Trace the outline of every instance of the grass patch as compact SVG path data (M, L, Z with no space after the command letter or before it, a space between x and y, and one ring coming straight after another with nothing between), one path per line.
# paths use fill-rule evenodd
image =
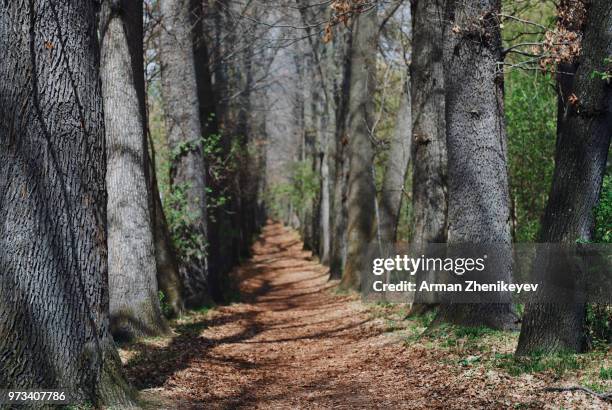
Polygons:
M602 380L612 380L612 367L603 367L603 365L600 369L599 374L599 378Z
M511 375L516 376L527 373L536 373L548 371L552 371L556 377L560 377L568 371L573 370L578 370L582 368L582 361L579 355L567 353L561 353L553 355L545 355L540 353L536 353L529 356L517 357L512 354L495 354L495 362L496 366L505 370Z
M411 317L412 319L416 320L421 327L428 328L435 318L437 312L435 310L431 310L421 315L415 315Z
M604 384L599 382L586 380L583 380L581 384L585 387L586 387L598 393L608 393L609 391L609 385Z
M498 339L504 337L504 332L499 331L484 327L468 327L452 325L444 323L433 328L429 328L423 335L430 339L437 339L441 347L450 348L458 348L470 351L474 350L487 351L490 343L488 342L492 339Z

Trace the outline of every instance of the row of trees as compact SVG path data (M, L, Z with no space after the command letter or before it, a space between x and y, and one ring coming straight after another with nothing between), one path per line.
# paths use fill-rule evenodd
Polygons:
M504 102L504 69L510 66L555 68L558 74L559 106L554 178L540 230L542 242L570 242L593 239L593 208L598 201L610 143L611 99L609 57L612 53L612 9L606 0L560 1L556 25L535 49L519 36L514 45L502 40L501 25L520 18L503 12L501 0L442 0L384 4L359 0L254 2L176 0L144 1L106 0L101 2L25 0L0 4L0 96L4 108L0 113L0 386L19 388L70 388L79 402L130 404L133 395L124 379L114 341L167 333L166 317L228 298L228 271L245 256L268 207L300 229L306 242L345 289L359 289L361 272L368 271L366 246L376 239L387 242L406 239L399 221L410 197L410 242L424 249L429 243L496 243L509 251L493 263L497 279L511 275L509 257L517 213L510 195ZM518 352L580 348L585 306L527 305ZM501 328L514 326L515 316L509 302L485 305L451 305L440 307L439 320ZM389 87L379 87L383 65L383 84L397 84L395 116L389 114ZM290 179L292 189L279 191L277 182ZM280 165L295 163L293 180ZM382 129L391 130L385 142L376 139ZM414 308L427 307L428 300L417 300Z
M3 110L0 116L0 305L0 386L15 388L70 388L73 400L95 404L130 404L134 397L124 378L114 342L168 333L167 318L227 298L225 274L248 253L250 241L263 217L257 197L263 182L259 170L264 159L252 138L262 131L248 114L254 94L253 63L271 59L269 55L255 56L257 42L225 40L237 31L233 6L220 1L214 6L195 1L179 0L151 1L111 0L99 2L35 0L3 3L0 7L1 94ZM159 174L149 116L154 98L162 101L170 176Z
M310 164L316 183L312 201L298 195L302 210L288 196L276 195L277 201L286 201L276 214L301 230L306 243L330 269L332 278L340 279L341 288L359 290L361 273L368 272L368 246L375 241L386 243L407 239L418 251L433 243L494 245L498 249L487 273L489 281L510 280L512 273L512 241L516 238L517 206L510 192L504 81L512 70L555 73L558 98L557 139L554 157L555 168L536 241L567 244L594 240L594 211L599 199L610 145L612 112L609 75L612 38L612 8L607 1L560 1L552 27L521 17L519 5L509 14L513 2L452 0L412 1L408 10L400 4L382 5L367 2L336 0L331 5L307 4L300 8L303 27L322 27L323 37L313 36L304 53L314 62L304 75L311 76L306 86L319 88L304 97L302 116L307 123L301 142L308 154L297 158ZM531 303L526 306L517 353L579 351L584 348L585 303L559 305ZM470 326L487 326L501 329L516 328L520 320L510 300L486 304L446 304L439 307L435 324L443 321ZM397 95L396 122L381 143L377 110L384 111L385 92ZM406 60L398 89L388 91L380 74L394 57ZM403 199L410 198L410 236L397 236ZM413 312L424 312L431 303L423 295L413 303ZM510 39L502 38L503 23L521 25ZM291 184L304 184L303 172ZM393 38L394 29L404 40Z

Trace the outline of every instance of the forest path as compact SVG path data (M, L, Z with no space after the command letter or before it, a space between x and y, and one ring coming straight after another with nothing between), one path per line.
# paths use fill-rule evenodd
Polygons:
M205 329L196 328L199 333L183 332L168 346L161 344L159 354L147 352L146 366L128 369L128 374L137 386L157 393L172 401L177 408L278 408L396 408L409 403L416 404L408 388L407 367L409 358L399 354L405 349L395 339L385 336L382 321L373 318L355 296L336 295L332 292L337 283L328 281L328 269L312 260L310 252L302 250L303 245L296 232L276 223L267 225L258 241L254 245L252 258L235 272L241 280L241 303L220 307L209 313ZM175 351L171 358L161 352Z
M303 245L296 232L279 224L268 224L253 248L253 257L232 273L241 284L241 302L200 313L193 313L173 324L175 334L171 337L146 340L120 350L130 382L140 390L144 399L157 409L311 409L315 408L354 409L478 409L517 408L554 408L560 393L541 393L546 382L528 375L516 379L487 366L465 367L456 365L461 359L476 353L437 348L428 341L405 337L409 323L391 321L384 307L362 304L356 296L334 294L337 283L328 281L328 269L312 259L311 253L301 249ZM584 407L585 395L569 393L568 408L599 408L596 398ZM511 339L503 351L511 352L516 341ZM411 344L402 343L402 337Z

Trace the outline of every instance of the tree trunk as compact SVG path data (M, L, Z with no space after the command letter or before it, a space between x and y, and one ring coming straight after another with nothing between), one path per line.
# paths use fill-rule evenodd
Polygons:
M326 129L327 125L325 120L322 119L322 131L321 135L322 139L321 143L320 164L321 181L320 188L320 195L319 228L319 247L318 252L320 264L329 265L330 235L330 215L331 209L330 188L330 171L328 154L329 152L329 136ZM325 112L322 117L325 118Z
M335 122L334 80L336 76L335 69L335 41L325 42L318 34L313 34L311 29L308 29L308 39L312 52L313 60L311 64L312 81L311 88L314 95L313 108L313 123L316 128L317 138L317 168L320 172L320 181L316 220L318 236L316 250L321 264L329 265L331 249L333 192L333 177L335 169L335 144L333 127L331 127ZM326 5L315 5L302 1L300 11L304 25L308 26L310 22L331 18L331 9Z
M411 242L416 254L424 253L428 243L445 243L447 238L446 225L448 198L447 193L447 160L443 55L444 32L444 18L446 10L446 0L436 0L432 1L418 0L413 3L413 38L412 61L410 70L412 83L418 85L411 88L413 128L413 160L412 193L413 233ZM434 295L417 291L412 309L413 313L427 311L435 301ZM417 282L432 280L432 272L418 271Z
M350 51L353 34L348 31L337 35L333 40L336 44L334 51L337 70L334 92L334 98L336 102L336 125L334 142L335 146L333 159L335 163L333 185L333 209L331 221L330 279L341 279L346 259L347 202L348 170L349 165L347 149L348 140L346 135L348 104L350 93L350 86L351 64Z
M380 199L379 214L380 219L379 226L381 242L386 245L395 244L400 210L404 193L405 178L411 154L412 136L412 127L411 104L409 85L410 81L406 80L403 86L397 120L393 136L389 145L388 157L385 169Z
M333 196L336 166L335 145L336 102L334 98L334 81L335 45L333 41L326 44L319 41L320 54L318 58L321 71L329 74L322 78L322 92L324 99L319 117L321 136L321 152L322 156L321 171L321 197L320 230L321 234L319 252L320 262L324 265L330 265L332 241L332 224L334 209Z
M242 68L239 72L239 81L242 91L239 100L237 124L235 136L242 151L242 158L247 159L250 155L248 152L251 133L251 115L252 111L251 102L251 90L254 85L254 69L253 65L254 51L250 46L242 55L242 59L241 64ZM250 168L251 165L249 160L243 167L241 167L236 178L238 189L236 198L239 206L238 209L236 223L236 229L239 233L239 239L238 246L241 259L247 259L250 255L251 237L253 233L252 226L252 213L254 201L252 195L253 185L251 179L253 171Z
M200 121L203 132L203 137L207 140L219 133L216 109L218 96L213 89L209 50L205 35L204 20L206 16L202 0L192 0L192 23L194 35L194 46L195 68L198 91L198 98L200 106ZM222 241L221 225L226 222L220 219L227 219L227 209L213 209L208 212L207 228L208 238L208 283L211 296L216 303L223 303L223 275L228 272L233 264L227 254L227 242ZM218 197L223 187L215 185L215 181L209 178L208 187ZM211 174L207 171L207 177Z
M447 163L443 58L444 24L445 0L425 1L417 0L413 16L413 47L411 69L412 82L419 85L411 88L413 125L413 207L414 233L411 241L420 245L431 242L446 242L447 184Z
M161 13L163 17L164 29L160 31L160 52L163 96L168 140L172 154L171 181L173 195L185 202L178 211L185 216L186 221L175 234L181 237L182 242L187 249L179 249L181 260L181 275L185 291L186 304L190 307L197 307L210 302L207 279L208 271L205 245L207 240L206 223L206 190L205 165L202 146L203 135L201 128L194 55L194 35L192 29L190 0L163 0L161 4Z
M98 66L99 60L94 3L78 1L50 2L32 0L28 2L2 2L0 7L0 96L3 108L0 114L0 289L0 386L16 389L70 388L78 402L89 402L99 407L103 404L130 405L129 390L121 371L121 365L109 330L107 258L104 124Z
M501 60L501 38L499 18L501 0L490 0L475 2L464 0L450 0L449 5L447 36L444 46L444 62L446 97L446 127L447 131L449 200L448 211L448 241L449 245L464 244L480 245L478 251L485 251L492 246L496 249L488 258L484 274L488 282L494 283L500 279L510 283L512 262L506 140L504 125L503 96L503 73L497 65ZM498 293L496 302L475 304L443 304L440 309L438 320L469 326L486 326L494 328L508 328L514 326L515 318L509 301ZM469 255L454 255L462 258ZM464 275L464 279L469 279L469 275Z
M345 267L340 286L345 289L360 289L361 274L368 269L367 249L375 235L375 207L376 195L372 172L373 162L373 152L370 134L373 123L371 117L373 111L372 98L375 89L377 44L377 16L376 7L356 17L353 34L351 54L350 94L348 112L349 165L348 200L347 254Z
M219 128L223 128L227 121L227 114L229 102L229 95L228 63L222 60L226 57L224 47L232 47L236 42L235 36L232 27L231 7L227 4L229 0L219 0L212 3L213 23L214 34L210 37L214 37L214 43L211 54L214 61L213 74L214 72L214 89L216 97L216 116ZM230 27L229 33L224 33L222 29Z
M146 143L145 128L142 20L142 1L104 1L100 15L101 70L102 93L104 98L107 160L107 190L109 289L111 332L118 340L129 340L137 337L158 335L168 331L159 303L153 237L146 174Z
M593 210L598 203L610 145L612 122L612 88L609 82L592 76L593 71L606 71L604 60L612 54L612 7L607 0L596 0L591 3L585 33L582 42L582 53L573 83L566 95L574 94L577 98L575 104L563 98L560 114L555 159L555 168L551 191L542 222L539 242L573 244L579 240L588 241L593 240L594 218ZM527 304L516 354L527 354L538 352L581 351L584 345L585 304L568 302L563 304ZM575 290L579 287L580 275L576 274Z

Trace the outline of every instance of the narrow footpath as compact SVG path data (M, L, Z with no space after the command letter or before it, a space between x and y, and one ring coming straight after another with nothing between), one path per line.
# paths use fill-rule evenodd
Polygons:
M409 346L395 332L390 332L388 320L375 314L355 296L336 294L336 283L328 281L328 269L312 259L295 232L278 224L268 224L253 248L253 257L234 273L241 282L241 302L203 313L201 319L177 325L175 337L143 342L132 350L122 351L122 358L130 363L127 367L128 376L147 398L154 398L162 408L193 409L232 409L239 408L274 409L349 408L384 409L514 408L519 399L527 408L544 408L543 397L525 399L526 382L495 372L494 378L487 373L467 374L445 358L446 353L420 342Z

